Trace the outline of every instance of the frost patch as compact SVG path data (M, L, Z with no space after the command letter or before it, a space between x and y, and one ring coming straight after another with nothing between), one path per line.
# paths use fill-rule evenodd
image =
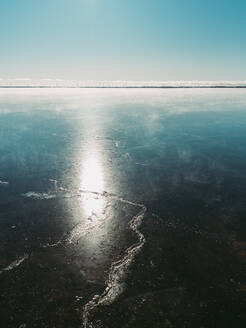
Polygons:
M22 194L22 196L29 198L41 200L52 199L56 197L56 195L55 194L47 193L43 193L33 192L32 191Z
M23 257L20 258L16 260L11 263L6 267L1 270L0 269L0 274L4 273L2 272L10 271L22 264L25 260L29 257L28 254L24 254Z
M5 186L10 184L8 183L10 182L0 180L0 185L5 185Z

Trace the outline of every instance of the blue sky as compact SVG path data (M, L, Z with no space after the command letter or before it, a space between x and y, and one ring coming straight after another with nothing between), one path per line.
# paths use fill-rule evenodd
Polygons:
M240 0L121 0L0 0L0 78L54 78L90 80L246 80L246 0Z

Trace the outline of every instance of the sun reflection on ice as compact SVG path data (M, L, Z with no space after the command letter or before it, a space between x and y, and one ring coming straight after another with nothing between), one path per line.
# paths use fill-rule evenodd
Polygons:
M82 171L81 186L82 189L95 192L102 192L104 189L104 181L103 170L100 156L99 151L94 149L96 148L91 145L89 145L87 152L84 154L83 159Z
M93 222L99 218L99 216L103 215L106 203L104 198L101 195L100 197L93 195L86 195L83 199L83 210L86 217L90 219L89 220Z
M80 186L81 190L85 192L85 197L83 197L82 205L85 215L89 220L93 221L97 219L103 215L104 210L106 203L105 197L101 196L103 192L105 187L104 182L104 173L102 161L100 147L94 142L88 143L88 145L86 150L83 155L82 161L81 174L81 181Z

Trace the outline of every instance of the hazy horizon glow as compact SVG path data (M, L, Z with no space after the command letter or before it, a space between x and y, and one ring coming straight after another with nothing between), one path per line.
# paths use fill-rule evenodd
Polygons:
M0 2L0 38L1 42L0 63L0 78L20 78L43 79L41 78L76 80L121 80L142 81L155 80L159 81L174 80L245 80L246 72L245 58L246 54L246 23L245 19L246 3L242 0L229 1L211 0L206 1L198 0L183 1L173 0L140 1L134 0L117 1L109 0L76 0L72 1L62 0L24 1L13 0Z

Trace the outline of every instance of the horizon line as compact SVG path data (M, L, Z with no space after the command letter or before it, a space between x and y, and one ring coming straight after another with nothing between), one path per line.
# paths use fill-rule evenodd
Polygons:
M246 88L246 80L242 81L237 80L215 80L211 81L201 80L189 80L165 81L125 81L121 80L109 81L110 80L98 81L89 80L85 81L75 80L53 79L38 79L24 78L8 79L0 78L0 88L166 88L170 89L181 88Z
M242 89L246 88L246 84L245 86L221 86L217 85L219 86L0 86L0 89L53 89L104 89L227 89L231 88L238 89Z

